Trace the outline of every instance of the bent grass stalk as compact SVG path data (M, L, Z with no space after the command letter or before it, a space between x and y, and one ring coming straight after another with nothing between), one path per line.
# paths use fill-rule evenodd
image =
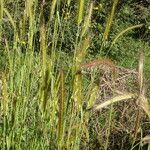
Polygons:
M14 29L15 30L16 30L16 26L14 21L11 15L7 9L5 8L3 8L4 12L7 16L10 22Z
M111 49L114 44L115 44L119 37L126 33L127 32L134 29L143 27L145 24L138 24L140 25L136 25L129 27L126 29L120 32L114 39L111 44L110 49Z
M117 7L117 5L119 1L120 0L114 0L112 7L112 9L109 17L108 18L105 29L103 36L103 41L106 42L104 41L108 40L108 36L113 22L113 19L115 15L115 11Z
M117 102L123 101L124 100L128 100L132 99L136 97L136 96L137 95L128 93L126 94L120 95L108 100L105 102L94 107L94 110L99 110L108 106Z

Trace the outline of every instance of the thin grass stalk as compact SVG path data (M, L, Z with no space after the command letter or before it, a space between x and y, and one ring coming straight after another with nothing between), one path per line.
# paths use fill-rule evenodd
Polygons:
M6 124L8 124L7 120L8 116L8 94L7 87L8 89L5 75L4 73L2 76L2 84L0 88L2 88L0 90L2 90L2 101L1 106L2 104L1 109L1 111L4 117L3 118L3 140L4 138L3 143L4 145L3 146L5 149L5 143L7 145L6 139L7 135L6 134L8 130L8 125Z
M43 114L43 116L44 116L46 108L45 108L47 101L47 93L48 95L47 90L48 90L47 87L48 89L47 85L48 87L47 83L49 76L49 69L47 67L47 53L46 38L46 31L45 22L43 14L43 3L42 5L41 11L40 22L41 20L40 25L40 50L42 58L42 71L41 69L42 75L42 83L40 93L40 99L41 101L39 102L40 108Z
M14 20L9 12L6 8L3 8L4 13L6 14L11 24L15 31L16 31L16 26ZM14 31L14 33L15 33L15 32Z
M82 37L87 33L89 28L91 24L91 19L93 7L93 1L90 5L89 11L87 16L85 17L85 21L84 22L82 31L81 36Z
M56 8L57 0L53 0L51 4L50 11L50 22L54 17L54 13Z
M61 95L60 93L59 109L58 125L58 138L59 148L61 148L61 144L63 144L61 142L63 138L63 132L64 118L65 106L64 108L65 102L65 88L64 77L65 79L64 75L64 71L62 69L60 72L60 91Z
M30 97L31 81L31 77L32 79L31 74L33 65L34 51L34 33L36 29L36 20L37 22L36 17L36 7L38 2L36 1L30 0L32 1L28 0L27 0L25 4L25 10L23 18L23 22L22 24L24 29L22 29L22 35L20 35L23 39L23 41L26 45L26 42L24 38L26 37L24 37L26 33L26 32L28 32L27 47L25 61L27 61L27 85L26 83L27 90L26 88L27 92L26 91L27 95L27 99L24 100L24 104L26 107L28 102L26 102ZM25 119L26 115L28 109L27 108L24 112L24 117ZM29 26L29 30L27 31L26 31L26 27L27 25Z
M52 40L52 44L51 53L53 58L55 58L55 52L58 40L59 33L58 35L59 31L59 15L57 12L57 16L54 23L54 28Z
M28 38L28 47L29 51L32 51L33 49L33 40L34 30L36 25L34 25L35 17L34 11L33 8L33 0L29 1L31 0L27 0L26 2L26 6L25 10L26 8L26 12L29 22L29 29L28 33L29 31Z
M20 27L21 25L20 32L20 37L24 43L25 44L26 44L25 37L25 35L27 31L26 32L27 18L26 11L24 11L23 17L21 21L20 19ZM26 10L26 9L25 8L25 10Z
M139 97L137 101L137 103L140 107L140 104L142 100L143 99L141 99L144 94L144 90L143 83L144 79L143 75L144 65L144 55L142 50L140 53L139 61L138 70L138 77L139 91ZM134 137L133 144L135 141L137 136L138 130L140 126L141 116L141 108L139 107L137 111L136 116L134 131Z
M68 127L68 131L66 143L66 148L69 149L70 149L70 144L71 142L70 141L72 132L73 120L75 119L74 116L73 110L72 112L69 117L70 117L70 119Z
M3 17L4 5L4 0L0 0L0 24L2 21Z
M53 0L51 3L50 8L49 20L47 24L47 29L48 27L47 32L47 39L49 39L50 34L52 34L53 29L51 29L56 27L56 23L57 17L56 16L58 1L57 0ZM54 43L50 41L48 45L51 43ZM56 31L54 28L54 33ZM53 38L50 40L55 40ZM53 21L54 19L54 23Z
M84 0L78 0L78 12L77 25L79 26L81 23L83 19L84 7Z
M3 11L4 5L4 1L2 0L0 0L0 43L2 39L1 40L2 28L3 15L4 9Z
M42 18L42 23L40 29L40 48L42 55L42 74L44 75L46 70L46 66L47 54L46 42L46 38L44 37L46 37L46 33L45 28L44 21Z
M114 0L111 12L109 17L108 18L105 29L103 36L103 40L104 42L108 40L108 36L112 25L114 16L115 16L115 12L117 7L117 5L119 1L120 0Z
M138 81L140 94L142 94L143 90L144 74L143 70L144 72L144 53L142 50L140 53L139 63L138 70Z
M109 139L111 128L112 118L113 108L113 104L111 104L109 115L108 126L106 134L106 139L104 147L104 150L107 150L108 148L109 143Z
M13 62L9 48L9 45L7 39L5 39L5 49L6 51L9 64L9 73L12 74Z
M79 47L79 45L82 39L80 39L80 33L81 35L80 30L80 25L83 19L84 7L84 0L78 0L78 4L77 17L77 24L78 26L76 34L75 47L74 58L73 62L74 60L74 64L76 61L77 51ZM75 72L74 71L73 69L73 76Z
M19 72L16 71L18 70L21 63L20 50L18 47L19 40L18 33L17 31L14 31L13 44L13 50L11 51L9 51L9 46L7 42L7 40L5 40L6 46L6 48L8 52L8 59L10 59L9 62L10 68L9 72L10 70L9 74L10 80L10 93L13 94L15 93L16 95L16 91L19 85L19 79L17 79ZM15 75L16 73L16 77Z
M2 137L1 141L2 139L2 143L3 147L2 145L3 149L5 149L7 145L6 142L7 144L6 139L7 135L6 137L7 129L7 118L8 117L4 116L3 121L3 130L2 135L3 133Z
M12 106L11 117L11 127L13 131L13 129L15 124L16 118L17 104L17 99L15 95L12 97L12 101L11 108Z
M5 117L7 115L8 109L8 93L7 88L8 90L6 79L6 74L3 74L2 77L2 87L3 85L2 92L3 97L2 102L2 111Z
M46 108L48 99L48 95L50 82L50 69L49 67L46 71L45 75L44 84L43 89L44 87L43 91L44 89L43 93L44 91L43 100L43 105L42 103L43 107L42 106L44 114L46 112Z

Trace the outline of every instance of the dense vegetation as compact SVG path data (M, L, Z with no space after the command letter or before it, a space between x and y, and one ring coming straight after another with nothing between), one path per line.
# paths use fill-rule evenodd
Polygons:
M4 150L33 149L41 150L52 149L65 149L69 150L86 149L93 150L105 149L118 150L150 149L150 104L149 100L150 94L149 78L150 70L150 2L149 0L93 0L50 0L0 0L0 87L0 149Z

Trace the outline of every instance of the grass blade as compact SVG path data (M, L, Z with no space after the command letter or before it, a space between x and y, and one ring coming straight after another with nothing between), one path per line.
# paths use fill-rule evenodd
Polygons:
M53 0L51 5L50 12L50 21L53 19L56 6L57 2L57 0Z
M59 109L58 125L58 141L60 148L61 146L61 141L63 137L63 129L64 115L64 107L65 103L64 105L65 101L65 89L64 85L65 87L64 82L64 72L62 69L60 72L60 91L61 95L60 93Z
M5 8L4 7L4 11L8 18L14 29L16 29L16 26L14 21L11 15L7 9Z
M108 100L107 101L103 103L98 105L99 106L94 107L94 110L99 110L108 106L114 103L119 102L125 100L134 98L135 96L136 95L132 94L127 93L127 94L120 95Z

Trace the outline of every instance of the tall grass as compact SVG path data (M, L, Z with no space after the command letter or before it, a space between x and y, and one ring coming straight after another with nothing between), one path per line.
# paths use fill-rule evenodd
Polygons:
M92 39L92 34L90 29L91 25L91 21L94 3L89 1L79 0L77 4L78 8L75 7L76 11L72 14L70 10L70 6L72 1L68 0L64 1L54 0L45 5L47 1L27 0L20 3L23 4L23 11L18 1L17 5L10 12L6 1L0 0L0 36L3 35L4 41L2 48L4 53L5 65L2 74L0 74L2 82L0 100L0 140L0 149L21 149L35 149L39 150L52 149L63 149L74 150L87 148L90 149L89 142L93 138L90 134L89 122L91 121L93 107L97 111L113 103L119 102L125 99L132 98L132 94L127 94L113 98L95 107L95 103L100 92L99 85L96 81L96 77L92 74L89 79L81 72L82 66L86 60ZM65 12L75 18L74 22L76 27L75 38L71 47L70 51L73 51L72 57L63 52L63 43L66 42L64 38L66 31L65 27L69 27L71 21L67 18ZM114 14L118 0L115 0L112 9L110 16L107 22L104 34L104 40L107 40L113 20ZM112 109L108 111L109 115L108 117L109 121L104 147L106 150L109 146L109 139L111 128L113 109L112 105ZM10 33L4 32L5 26L9 26ZM19 19L13 15L18 14L20 11ZM114 40L113 45L115 42L120 35ZM110 64L108 60L105 64ZM66 62L68 58L70 62ZM112 62L110 63L115 67ZM47 5L48 9L45 8Z
M59 148L57 149L67 148L76 149L79 147L80 143L82 129L83 115L81 121L79 118L80 113L83 104L81 95L82 93L81 88L82 84L81 75L77 75L75 72L80 68L80 64L84 59L89 43L89 38L86 38L77 42L75 46L78 50L76 50L75 61L72 65L76 67L73 76L73 102L64 96L65 83L67 79L65 79L65 72L61 71L59 74L59 68L56 68L60 60L55 58L60 55L57 51L57 44L60 33L63 33L61 22L65 19L59 13L59 1L52 1L50 8L50 16L47 24L44 17L44 3L40 4L41 9L39 13L37 13L38 7L38 1L25 1L24 11L19 20L14 19L7 9L7 6L1 9L1 23L3 19L3 10L6 15L5 17L11 24L12 28L13 40L10 42L6 35L5 43L6 63L6 72L2 77L3 88L2 91L2 102L1 106L2 118L2 123L3 133L1 137L2 141L1 149L26 149L27 147L30 149L52 149ZM78 15L78 25L81 23L84 13L82 9L83 5L81 1L80 8L77 13ZM39 29L39 40L40 46L38 51L36 48L35 35ZM82 32L82 36L87 33L90 21L87 21ZM52 47L48 47L50 33L52 35L51 42ZM87 19L90 20L92 8L92 5ZM1 7L5 6L5 1L1 1ZM54 29L50 30L50 25ZM59 92L61 93L59 97ZM39 53L35 52L39 51Z

